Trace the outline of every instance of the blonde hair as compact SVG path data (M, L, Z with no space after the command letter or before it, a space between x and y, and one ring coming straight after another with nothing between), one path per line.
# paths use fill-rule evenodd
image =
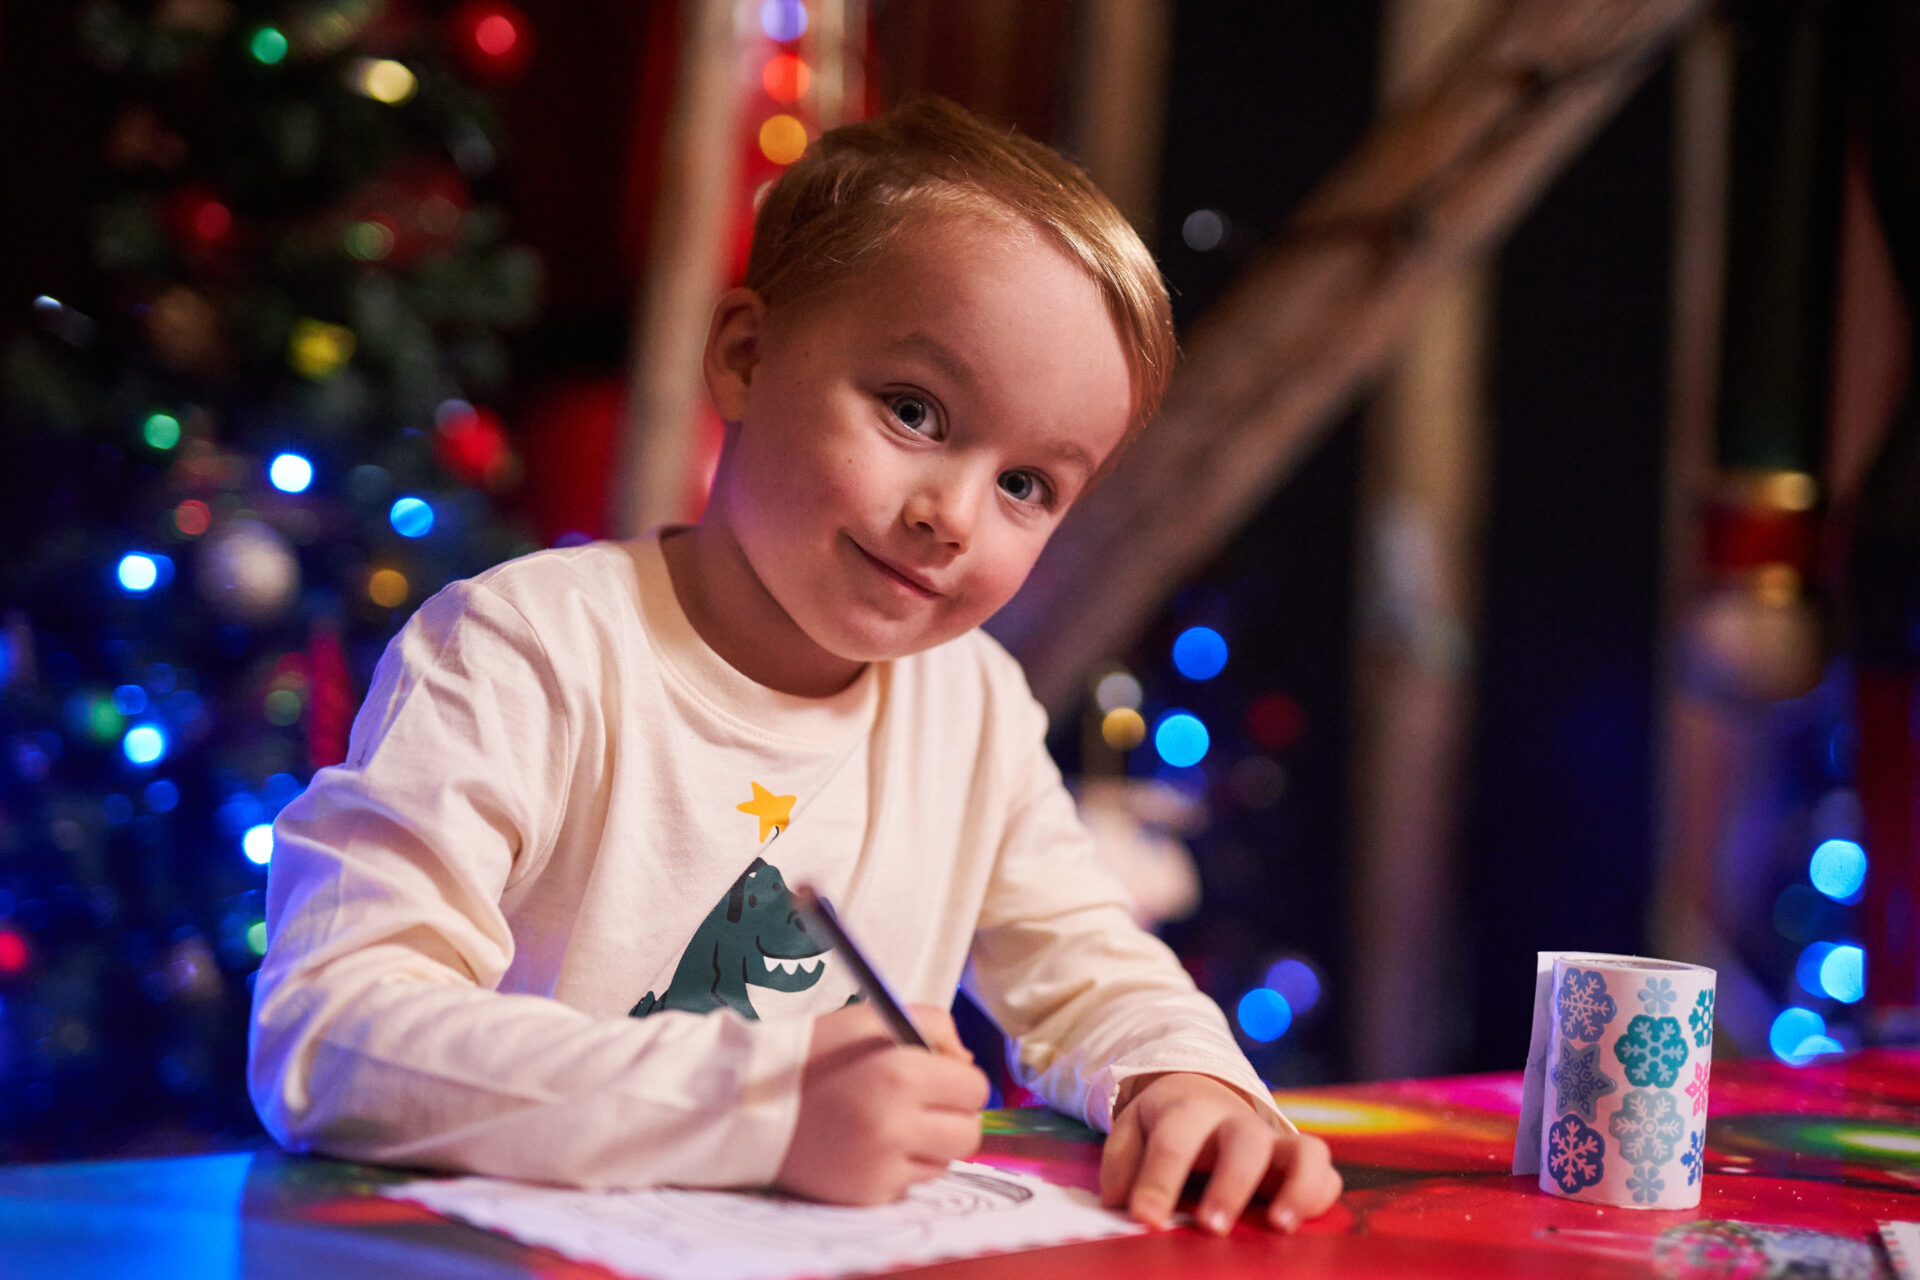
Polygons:
M876 118L828 130L771 186L758 209L745 282L772 307L803 298L848 276L891 244L897 233L916 218L939 212L1014 213L1047 234L1096 283L1119 330L1132 376L1134 412L1129 437L1157 410L1177 351L1167 290L1151 254L1122 214L1077 166L1050 148L1010 129L995 128L950 101L924 97Z

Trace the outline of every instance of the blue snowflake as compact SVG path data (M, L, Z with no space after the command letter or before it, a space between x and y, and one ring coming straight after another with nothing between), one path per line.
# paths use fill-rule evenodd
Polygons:
M1656 1166L1651 1164L1641 1164L1627 1178L1627 1189L1632 1192L1635 1203L1653 1204L1665 1188L1664 1181L1658 1176Z
M1570 1195L1601 1181L1604 1165L1604 1140L1599 1132L1574 1115L1565 1115L1549 1130L1548 1170L1563 1192Z
M1694 1185L1702 1176L1703 1163L1704 1131L1696 1131L1689 1136L1689 1149L1681 1155L1680 1161L1686 1170L1688 1187Z
M1577 1047L1570 1041L1562 1040L1559 1058L1549 1074L1557 1090L1557 1111L1562 1112L1577 1112L1590 1122L1596 1119L1595 1105L1598 1098L1612 1092L1618 1087L1617 1082L1605 1076L1598 1065L1599 1044Z
M1607 992L1604 975L1596 971L1571 969L1564 971L1562 984L1555 1000L1561 1033L1572 1040L1597 1041L1617 1012L1616 1001Z
M1630 1083L1637 1087L1673 1087L1688 1056L1687 1038L1676 1018L1641 1015L1632 1017L1627 1031L1614 1042L1614 1054L1622 1065Z
M1693 1034L1693 1040L1696 1047L1706 1047L1711 1039L1715 996L1713 991L1707 990L1698 994L1693 1008L1688 1015L1689 1024Z
M1663 1164L1672 1158L1686 1128L1673 1096L1666 1092L1642 1089L1626 1092L1617 1111L1610 1117L1609 1130L1618 1143L1621 1155L1632 1164Z
M1648 985L1639 992L1639 998L1650 1014L1664 1015L1670 1012L1677 997L1671 979L1657 977L1649 980Z

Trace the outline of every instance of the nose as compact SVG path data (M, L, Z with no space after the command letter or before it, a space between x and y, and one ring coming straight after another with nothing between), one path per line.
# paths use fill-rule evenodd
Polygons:
M954 461L931 468L919 478L907 497L902 516L909 528L929 534L937 541L958 553L967 549L978 521L981 504L991 486L992 477L986 477L984 483L974 468Z

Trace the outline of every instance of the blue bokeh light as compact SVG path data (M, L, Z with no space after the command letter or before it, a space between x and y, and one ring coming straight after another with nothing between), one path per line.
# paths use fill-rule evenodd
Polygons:
M1322 989L1319 977L1310 965L1298 958L1288 957L1275 962L1266 972L1265 985L1282 995L1294 1013L1304 1015L1318 1003Z
M300 454L288 452L274 456L269 465L269 478L274 487L286 493L302 493L310 486L314 474L311 462Z
M1818 1012L1799 1006L1788 1006L1776 1016L1769 1030L1769 1046L1775 1055L1782 1060L1796 1065L1807 1060L1810 1054L1802 1055L1801 1048L1805 1041L1826 1036L1826 1023Z
M1834 949L1836 944L1826 941L1817 941L1810 944L1802 951L1795 964L1795 978L1799 985L1810 995L1818 996L1825 994L1821 976L1821 966Z
M1820 964L1818 978L1822 991L1832 999L1848 1004L1856 1003L1864 997L1865 951L1857 945L1840 945L1831 948Z
M1843 839L1828 839L1816 848L1809 862L1809 878L1815 888L1828 897L1840 901L1849 901L1862 890L1868 866L1865 851L1857 842Z
M266 866L270 860L273 850L273 826L267 822L251 826L244 834L241 842L243 852L248 861L258 866Z
M165 757L168 747L167 736L160 727L152 724L140 724L129 729L123 737L122 749L127 761L139 766L148 766L156 763Z
M160 557L139 553L129 553L121 558L116 569L117 578L122 589L132 594L145 593L159 584L161 578Z
M144 688L136 684L124 684L115 688L112 695L112 703L121 714L130 716L140 714L145 711L148 705L148 696Z
M1161 719L1154 732L1155 750L1167 764L1181 768L1198 764L1206 755L1210 747L1210 736L1206 727L1197 717L1186 711L1172 711Z
M168 813L177 806L179 799L179 791L177 785L168 779L158 779L148 784L143 794L149 809L156 813Z
M435 517L433 508L427 501L415 496L405 496L396 500L391 506L389 516L393 528L404 537L413 538L422 537L433 528Z
M807 29L809 20L806 8L802 0L763 0L760 10L760 19L763 30L769 39L779 42L789 42L799 39Z
M1287 1000L1277 991L1265 986L1248 991L1241 999L1237 1007L1237 1018L1242 1031L1251 1039L1264 1043L1278 1039L1290 1027L1293 1015Z
M1225 640L1218 631L1206 626L1195 626L1183 631L1174 642L1172 656L1175 667L1185 677L1198 681L1210 679L1219 674L1227 662L1228 648Z

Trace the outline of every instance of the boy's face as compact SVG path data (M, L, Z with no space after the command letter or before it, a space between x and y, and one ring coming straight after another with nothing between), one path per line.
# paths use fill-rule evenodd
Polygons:
M1120 336L1094 282L1043 235L1012 219L970 215L928 215L902 229L892 247L854 277L774 312L744 289L722 300L708 344L707 381L729 432L704 524L720 523L772 604L760 622L767 645L813 645L819 652L788 655L857 664L921 651L976 627L1016 593L1061 517L1127 431L1132 405L1130 374Z

